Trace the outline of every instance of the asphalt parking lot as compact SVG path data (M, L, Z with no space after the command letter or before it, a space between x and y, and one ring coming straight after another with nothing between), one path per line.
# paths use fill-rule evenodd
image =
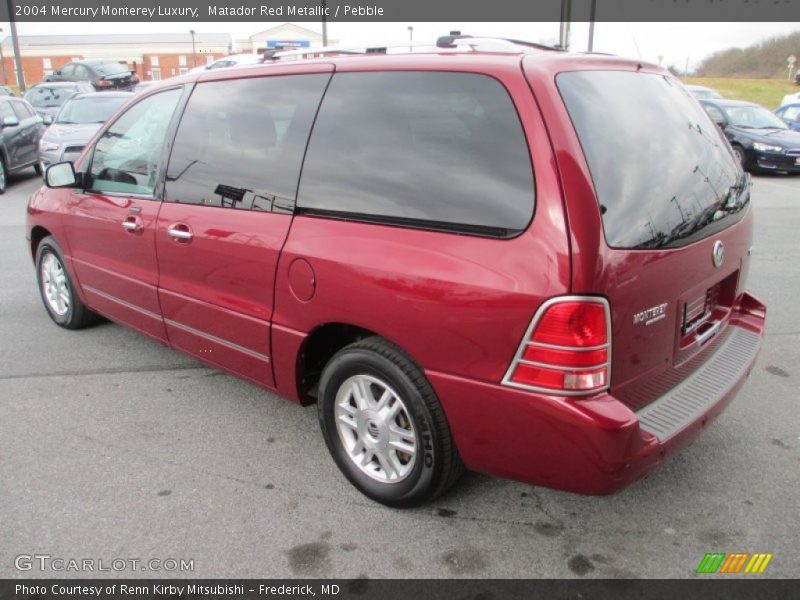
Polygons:
M52 325L40 303L24 235L25 204L40 181L32 174L13 177L7 193L0 197L0 490L0 578L102 575L15 569L15 556L41 554L67 559L193 559L193 572L121 572L123 576L264 577L691 577L706 552L773 552L767 574L774 577L800 577L800 385L800 319L796 318L800 288L800 177L755 177L753 199L757 229L749 287L769 305L766 343L752 376L730 408L697 442L647 479L612 497L582 497L469 473L453 491L430 506L402 511L385 508L364 498L338 473L320 436L315 410L302 408L198 363L111 322L76 333Z

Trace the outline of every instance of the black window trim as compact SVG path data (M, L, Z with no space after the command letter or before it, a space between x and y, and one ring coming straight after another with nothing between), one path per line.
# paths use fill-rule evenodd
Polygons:
M382 225L460 235L469 235L477 237L485 237L502 241L515 239L529 230L536 216L538 204L538 187L530 140L515 99L504 82L493 74L477 70L448 68L444 69L399 68L379 68L351 71L338 71L334 70L322 96L309 133L301 167L295 199L295 207L294 214L319 218ZM388 72L413 73L444 73L467 74L488 77L497 82L505 92L515 112L525 142L532 179L533 205L530 218L519 230L469 224L434 221L422 219L408 218L310 208L297 206L297 200L311 138L313 137L318 115L323 105L333 79L339 74L358 73L390 73Z
M520 230L512 230L505 228L468 224L446 222L404 217L398 217L312 208L296 207L295 214L299 215L337 220L398 227L428 231L450 233L503 240L512 239L524 232L527 228Z
M157 94L177 89L182 89L182 93L177 102L172 116L168 125L162 150L161 159L152 194L129 193L112 191L91 190L87 187L90 182L89 173L91 173L96 145L100 138L94 144L85 165L86 170L82 169L84 185L81 193L89 195L101 195L111 197L132 198L159 202L163 201L165 179L167 163L177 131L177 127L188 99L189 93L194 86L194 82L156 88L146 93L135 102L131 104L112 122L107 123L103 129L103 134L126 114L141 102Z

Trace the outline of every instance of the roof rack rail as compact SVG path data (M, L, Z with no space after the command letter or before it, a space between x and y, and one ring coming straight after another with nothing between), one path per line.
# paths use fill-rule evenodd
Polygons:
M280 47L269 50L263 53L263 61L278 60L282 58L312 56L314 57L331 54L346 54L351 55L374 54L385 54L389 48L403 48L407 49L417 47L425 47L430 48L433 44L414 42L399 42L390 44L350 46L335 46L309 47L301 49L289 49Z
M438 48L455 48L461 45L471 45L477 42L504 42L515 45L522 46L544 50L557 51L566 51L563 47L559 45L554 46L516 39L490 36L488 37L480 36L464 35L459 31L451 31L449 35L438 37L436 44Z
M319 57L327 55L344 55L387 54L390 49L402 49L413 52L413 48L444 49L456 49L461 48L477 51L484 49L494 51L519 51L519 46L552 51L564 51L560 48L536 43L505 38L461 35L460 32L451 32L451 35L439 37L435 44L424 42L401 42L377 45L308 47L302 49L279 47L265 51L263 55L263 62L279 60L285 58Z

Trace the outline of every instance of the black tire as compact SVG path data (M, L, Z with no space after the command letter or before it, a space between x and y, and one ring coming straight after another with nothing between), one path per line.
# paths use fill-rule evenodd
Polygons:
M380 337L370 337L347 346L334 355L323 370L319 386L318 415L323 435L329 450L338 467L354 486L371 499L391 507L407 507L419 505L436 497L452 486L464 471L464 466L459 456L443 410L433 389L420 368L402 350ZM361 470L345 447L337 427L335 414L337 394L344 383L356 375L366 375L389 385L397 394L406 408L416 435L416 454L409 473L401 480L396 482L378 481Z
M8 172L5 161L4 157L0 154L0 194L4 194L6 192L8 183Z
M47 313L56 324L67 329L81 329L93 324L99 320L97 314L88 309L76 292L74 285L64 265L63 252L53 236L47 236L40 241L36 253L36 267L37 281L40 295ZM54 256L63 271L66 287L70 300L65 313L59 314L50 304L46 296L43 281L43 264L49 256Z
M743 169L747 170L747 162L746 155L744 150L741 146L734 144L732 147L734 154L738 160Z

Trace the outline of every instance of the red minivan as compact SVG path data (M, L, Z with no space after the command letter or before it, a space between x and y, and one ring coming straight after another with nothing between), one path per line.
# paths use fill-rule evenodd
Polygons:
M44 306L57 325L76 330L104 316L304 406L316 402L323 436L339 469L365 495L391 506L416 505L445 491L466 469L584 494L608 494L642 477L698 434L732 399L753 367L764 331L765 306L745 290L753 232L749 180L714 124L682 84L660 67L605 56L567 53L530 44L463 37L442 38L430 51L395 53L384 48L357 53L278 53L269 63L172 78L133 98L101 129L76 162L50 166L46 186L30 197L27 230Z

